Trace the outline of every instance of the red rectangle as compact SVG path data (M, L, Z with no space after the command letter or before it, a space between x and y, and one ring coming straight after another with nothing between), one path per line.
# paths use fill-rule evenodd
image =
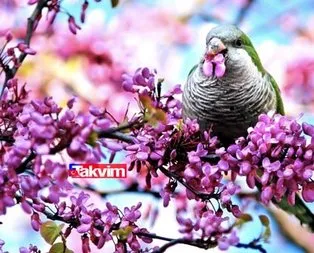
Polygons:
M69 167L69 176L75 178L126 178L127 176L127 165L125 164L70 164Z

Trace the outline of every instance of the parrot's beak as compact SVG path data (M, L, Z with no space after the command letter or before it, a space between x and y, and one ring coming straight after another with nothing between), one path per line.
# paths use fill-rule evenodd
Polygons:
M215 37L210 40L207 48L207 52L205 54L205 58L207 59L212 58L217 55L217 54L226 52L226 47L223 43L219 38L218 38Z

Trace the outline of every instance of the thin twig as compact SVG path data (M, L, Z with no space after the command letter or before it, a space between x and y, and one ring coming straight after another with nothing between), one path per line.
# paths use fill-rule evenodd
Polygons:
M164 252L171 247L177 244L183 244L192 246L204 249L207 249L212 248L217 246L217 241L208 239L208 240L197 239L193 240L182 238L175 239L156 235L156 234L145 233L141 232L137 232L136 235L140 237L145 237L160 240L167 241L169 242L165 244L161 247L153 252L154 253L162 253ZM243 248L257 250L261 252L262 253L267 253L265 249L259 244L258 244L254 241L251 242L247 244L243 243L238 243L238 244L234 246L238 248Z
M243 243L238 243L235 247L239 248L252 249L257 250L262 253L267 253L267 251L262 247L263 246L259 244L255 244L254 241L247 244Z
M35 22L38 20L42 12L42 10L46 5L48 1L49 0L39 0L32 14L28 19L27 26L26 35L24 39L24 43L28 46L30 46L31 39L33 35ZM10 69L8 68L4 69L5 75L5 79L4 83L2 87L0 98L1 98L5 89L7 85L7 82L15 76L19 68L15 66ZM23 62L27 55L26 53L21 53L18 59L19 65Z
M176 174L168 170L161 166L159 169L163 174L170 178L172 178L176 180L198 197L204 201L206 201L212 199L218 199L220 195L219 193L210 193L212 194L204 193L200 192L196 190L184 181L183 178Z
M0 136L0 141L3 141L9 143L14 143L14 138L11 136Z
M40 212L45 215L48 219L53 220L59 221L70 224L74 227L77 227L78 225L78 223L77 222L73 220L69 220L65 221L63 217L59 216L57 212L55 213L50 209L51 211L47 210L50 208L47 206L46 205L43 211ZM22 199L23 198L19 195L16 195L15 198L17 202L17 203L21 203ZM26 199L25 201L31 206L32 206L32 208L34 203L31 201Z
M146 122L139 122L138 120L134 120L134 121L115 127L110 128L106 130L98 132L98 137L101 138L105 138L121 140L121 141L129 143L134 143L134 137L133 137L130 135L128 135L121 132L128 129L130 130L134 128L138 128L142 126Z
M220 156L216 154L210 154L200 157L201 160L205 162L209 162L215 164L217 164L219 162L220 158Z
M217 246L217 241L197 239L193 240L192 240L184 238L177 238L177 239L160 236L153 234L149 233L137 232L136 235L140 237L145 237L159 240L168 241L168 243L167 243L160 248L152 252L157 253L161 253L165 252L168 248L177 244L184 244L204 249L208 249Z
M36 155L32 150L31 153L19 166L16 170L15 170L17 174L21 174L21 173L25 172L25 170L29 167L27 166L34 158L35 160Z
M103 131L98 134L99 139L100 138L113 139L120 140L127 143L134 143L134 137L133 137L130 135L125 134L120 132L111 132Z
M120 190L110 191L103 191L97 190L94 186L90 185L84 186L74 183L75 186L83 190L86 190L91 191L97 194L101 197L104 198L108 196L109 195L119 194L130 193L135 193L152 195L154 197L160 199L161 197L159 192L147 190L145 188L144 190L140 189L138 183L135 182L126 188Z
M192 240L184 238L177 238L177 239L161 236L155 234L142 232L135 232L134 234L140 237L144 237L154 239L166 241L168 242L158 249L152 252L155 253L163 253L169 248L177 244L183 244L192 246L204 249L212 248L217 246L217 241L214 239L202 240L204 239L196 239ZM79 226L78 220L74 219L68 220L64 220L64 218L56 213L47 210L46 206L42 212L48 219L53 220L60 221L64 223L70 224L71 226L75 228ZM257 241L253 241L247 244L243 243L239 243L234 246L240 248L253 249L257 250L263 253L267 253L265 249L260 245L255 243ZM21 196L16 196L17 203L20 203L22 199ZM102 231L105 228L101 224L96 228ZM33 201L26 200L29 205L33 206Z
M118 128L110 128L107 133L107 131L103 131L97 135L99 138L103 138L114 139L122 141L129 143L134 143L134 139L132 136L124 134L120 132L114 132L118 129L120 129L120 127L116 127ZM64 140L54 147L50 149L49 155L50 154L52 155L58 153L70 146L71 140L71 138L66 138L68 139ZM30 155L24 160L16 170L16 173L19 174L24 173L28 166L27 166L36 156L35 152L32 151Z

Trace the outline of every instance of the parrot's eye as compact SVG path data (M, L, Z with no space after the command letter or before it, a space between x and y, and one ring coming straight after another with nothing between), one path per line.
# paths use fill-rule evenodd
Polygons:
M243 43L241 39L238 39L234 41L234 45L237 47L242 47L243 45Z

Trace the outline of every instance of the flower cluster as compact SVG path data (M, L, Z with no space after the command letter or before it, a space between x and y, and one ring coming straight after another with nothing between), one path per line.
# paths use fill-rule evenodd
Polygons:
M147 184L150 185L150 180L151 176L157 177L156 171L157 167L166 163L169 156L175 157L175 147L171 150L169 150L170 141L176 125L179 121L181 114L181 107L177 107L176 105L182 106L180 103L174 96L182 91L177 86L171 91L163 96L160 95L161 83L160 81L156 86L155 71L151 71L147 68L145 68L136 70L134 76L124 75L123 87L127 91L135 93L139 93L142 106L142 111L144 120L149 122L138 131L134 132L135 139L134 144L129 145L125 148L129 153L128 159L130 160L131 165L130 169L132 169L135 164L141 164L136 167L149 167L149 170L147 174Z
M48 10L48 21L50 25L53 24L58 14L63 13L67 14L68 16L68 27L70 32L74 34L76 34L78 29L79 31L81 28L77 23L77 22L74 17L68 12L62 12L61 9L62 11L61 3L58 1L47 1L44 5ZM87 11L89 4L88 0L84 0L81 6L80 20L83 24L85 21L86 11ZM39 0L29 0L28 3L30 5L40 4L42 5ZM37 22L36 26L41 18L40 16L36 22ZM95 1L98 2L100 1Z
M125 74L122 76L124 80L123 79L122 87L123 87L125 91L133 92L133 93L137 92L140 94L147 94L148 92L152 92L155 88L155 79L156 71L151 72L148 68L140 68L135 71L135 72L133 76L128 74Z
M163 199L164 206L168 205L171 198L177 199L179 191L178 182L185 187L187 198L195 200L202 204L204 200L216 198L219 205L219 210L225 209L238 218L242 216L238 206L232 203L232 196L240 192L240 187L232 182L223 183L223 176L229 173L234 181L237 175L246 177L248 186L253 188L257 185L261 190L261 201L267 205L273 198L278 202L286 196L290 205L295 205L295 196L301 188L304 201L313 202L313 184L311 180L313 169L313 137L314 127L305 123L301 125L294 119L279 115L261 115L255 127L250 128L247 138L239 138L235 144L227 148L219 147L219 140L206 132L200 132L197 122L188 119L183 123L180 119L182 105L176 100L170 108L166 98L157 94L162 82L155 82L153 73L144 68L137 70L133 76L126 76L123 85L126 90L139 94L143 117L148 123L133 133L135 144L126 147L131 164L130 169L134 169L135 163L138 173L144 166L146 174L146 186L151 187L150 181L152 177L159 177L160 173L166 176L170 181L160 181L161 190L160 194ZM199 229L198 220L192 225L191 220L178 218L181 224L185 225L189 224L189 236L193 239L193 233ZM238 240L229 239L216 231L216 235L221 239L219 243L222 249L231 243L237 244ZM150 119L159 112L163 112L167 115L164 120L159 120L157 124ZM207 209L211 215L206 214L206 217L212 218L217 216L224 220L219 211ZM179 218L183 209L187 210L188 202L181 202L178 212ZM205 160L214 154L221 158L217 161ZM312 139L308 142L306 135ZM174 93L169 96L174 99Z
M90 112L85 114L77 113L73 110L74 99L68 101L67 108L60 108L51 97L40 100L29 100L25 86L19 87L17 79L13 79L8 82L1 99L1 144L0 185L1 189L0 198L0 214L5 214L8 207L20 204L24 211L30 215L32 228L37 231L41 229L44 224L40 214L57 219L69 224L82 234L82 252L89 252L89 241L101 249L105 242L112 239L114 235L119 242L115 243L117 252L125 252L127 245L136 252L140 247L139 238L145 242L151 242L151 238L136 236L137 231L146 234L147 230L138 228L135 224L141 215L139 211L141 204L129 208L125 208L122 217L118 208L107 202L107 210L89 209L85 205L89 196L83 193L76 197L69 197L72 203L69 207L65 202L60 202L62 197L67 197L73 187L68 178L67 165L57 159L56 154L66 153L72 161L81 161L93 163L98 162L105 156L101 147L106 147L108 151L117 152L125 145L105 138L107 133L114 137L114 129L115 125L104 110L92 106ZM20 252L37 252L35 245L28 248L21 248ZM57 209L55 214L46 213L50 204L54 204ZM72 228L63 232L68 236Z
M177 85L165 95L160 94L163 80L157 80L155 71L145 68L137 70L133 76L125 75L123 85L126 90L138 95L140 111L126 127L128 136L117 135L118 142L106 139L106 135L114 138L115 128L123 130L124 125L116 126L106 111L93 106L87 114L75 113L73 109L74 99L69 101L66 108L62 109L50 98L28 101L25 87L19 88L16 80L11 81L5 91L1 104L7 108L2 120L2 135L8 139L3 144L2 169L1 187L5 190L1 197L1 212L5 213L7 207L20 203L24 211L30 214L33 228L38 231L44 224L39 214L46 214L47 206L52 202L57 208L56 214L59 220L69 224L82 234L82 252L89 252L91 242L100 248L113 237L117 238L116 251L123 252L127 247L135 251L141 248L139 241L150 242L152 237L145 237L148 231L140 228L135 224L141 216L139 205L124 209L123 213L110 203L106 203L107 210L90 209L86 203L89 195L82 193L77 197L71 196L71 206L61 201L60 197L67 196L73 186L69 182L65 164L48 157L66 151L72 160L91 162L98 162L104 155L102 146L114 153L123 150L127 151L131 171L136 167L138 183L143 176L145 183L143 189L158 189L166 207L171 199L182 200L177 211L177 218L184 234L189 240L196 240L198 231L202 231L200 240L209 243L203 247L218 247L224 250L231 246L237 245L239 241L231 225L226 227L222 225L227 219L222 210L230 211L236 219L241 217L241 210L232 201L232 196L240 192L240 187L232 182L224 182L224 175L231 173L233 181L237 175L246 176L249 187L261 184L261 199L266 205L273 197L278 201L287 194L289 203L294 205L294 197L300 187L305 201L313 201L313 184L310 180L313 168L313 127L305 123L301 125L295 120L279 115L261 115L256 126L250 129L247 139L242 138L225 150L219 147L219 140L206 131L200 132L198 123L194 120L181 121L181 103L176 96L182 92ZM194 219L187 217L190 204L189 199L195 201ZM216 199L218 206L217 211L212 205L211 199ZM12 122L9 129L4 126L8 119ZM217 161L211 159L212 154L221 158ZM303 133L312 139L308 143ZM72 229L66 229L65 236L70 233ZM31 170L35 175L24 174ZM44 193L45 188L49 189Z
M179 87L175 87L163 97L158 92L161 88L162 82L155 82L155 73L145 68L137 70L133 76L125 75L123 85L126 90L138 94L142 107L143 117L149 122L133 133L135 140L135 144L126 146L130 163L130 170L137 168L136 180L139 181L141 176L145 177L146 187L157 189L161 187L160 194L163 200L164 206L168 206L171 198L178 199L183 196L177 211L178 222L185 228L180 230L190 239L195 239L198 230L202 230L202 240L212 243L211 247L218 245L223 249L228 249L228 244L236 245L239 240L229 239L224 235L229 233L230 228L222 229L221 223L228 218L222 216L222 212L213 210L207 206L206 201L216 198L219 204L219 209L224 208L238 217L241 213L238 206L232 203L231 196L239 192L239 187L230 181L227 185L222 182L223 176L227 171L215 163L204 160L207 155L214 154L219 144L217 137L211 137L209 132L200 132L199 126L196 120L187 120L183 123L181 119L181 102L174 97L182 92ZM198 206L203 206L195 213L194 222L189 218L183 218L183 214L190 208L186 199L195 199ZM166 118L157 122L150 120L158 113L166 113ZM164 180L156 181L151 185L152 179L161 177L160 172L165 176ZM187 186L183 194L178 182ZM145 175L138 174L145 168ZM207 225L212 223L214 227ZM233 237L236 238L235 231Z
M13 46L9 45L13 38L13 36L10 31L8 31L5 36L5 42L1 49L0 60L1 67L5 70L3 71L9 71L9 66L12 66L16 68L19 68L21 63L21 58L20 60L21 55L35 55L36 51L30 47L27 43L23 42L19 42L17 45Z
M40 253L40 251L37 246L33 245L30 245L28 248L24 247L20 247L19 252L22 253Z
M63 220L69 224L69 228L65 229L64 236L68 237L73 227L75 227L78 233L82 234L82 252L86 253L90 252L90 243L93 243L99 249L103 248L108 242L114 242L116 253L125 252L128 248L135 252L139 251L141 247L140 242L151 243L153 240L142 235L148 232L146 229L138 227L136 224L141 216L141 212L139 210L141 206L141 202L131 208L125 207L123 211L118 209L119 208L107 202L104 209L92 208L88 200L90 196L83 192L70 196L71 203L61 202L57 205L57 211L55 215L59 220ZM141 233L141 235L137 235L137 233Z
M261 199L263 203L268 204L273 197L279 202L284 196L287 196L289 205L295 205L295 196L300 189L302 189L302 195L305 201L314 202L314 196L313 191L314 185L311 179L313 173L314 155L313 157L314 131L314 126L305 123L301 124L295 120L285 116L275 115L274 116L262 114L259 118L259 121L254 128L250 128L247 139L240 139L237 144L231 145L226 152L222 151L221 159L217 166L223 169L231 170L233 179L238 175L245 176L249 187L253 188L257 185L262 189Z
M68 181L68 173L66 164L51 156L66 152L72 161L82 161L92 163L96 163L105 157L104 150L100 147L106 147L109 152L116 152L122 149L123 145L117 142L97 137L97 133L103 133L114 126L112 120L108 118L105 112L95 107L91 108L90 112L86 114L76 113L73 109L74 98L67 102L67 108L61 109L50 96L42 100L28 100L27 93L24 86L20 87L16 79L12 79L8 83L1 101L2 108L0 125L1 129L1 159L0 184L5 191L1 192L0 203L0 211L3 215L8 207L14 205L17 192L22 193L20 202L25 211L29 213L28 203L24 200L29 198L36 202L39 197L47 203L58 203L60 197L65 196L71 185ZM42 190L46 188L50 189L48 195L43 195ZM26 173L30 171L36 175Z
M162 84L160 81L156 85L155 74L145 68L137 70L133 76L128 75L124 76L123 86L128 91L137 92L142 103L144 118L149 122L134 134L135 140L135 144L127 146L126 149L129 153L129 157L131 164L131 170L137 162L148 168L146 182L150 186L150 177L158 177L157 172L159 168L167 167L167 171L175 177L179 177L192 188L187 190L188 198L199 198L195 192L199 192L209 194L214 194L219 192L224 195L223 204L231 204L228 192L224 187L220 188L225 169L218 166L202 160L206 155L214 153L218 146L218 141L217 137L211 137L209 132L205 132L201 133L197 121L187 119L184 124L181 119L181 111L182 105L180 101L175 98L175 95L180 94L181 90L176 86L164 96L158 95L158 90ZM161 191L165 206L167 206L170 196L176 188L171 180ZM156 125L152 120L157 114L161 115L166 114L165 120L159 120ZM229 190L231 195L235 194L236 190Z
M193 208L193 218L185 218L184 216L185 212L179 211L177 215L177 220L181 227L179 231L185 235L185 238L191 239L195 239L196 233L201 235L200 239L205 243L206 242L208 243L208 247L213 247L218 246L222 250L227 250L230 246L234 246L239 243L239 239L236 234L235 230L232 230L232 228L225 225L225 223L230 219L227 217L223 217L221 212L215 212L208 208L207 204L203 202L196 202Z

